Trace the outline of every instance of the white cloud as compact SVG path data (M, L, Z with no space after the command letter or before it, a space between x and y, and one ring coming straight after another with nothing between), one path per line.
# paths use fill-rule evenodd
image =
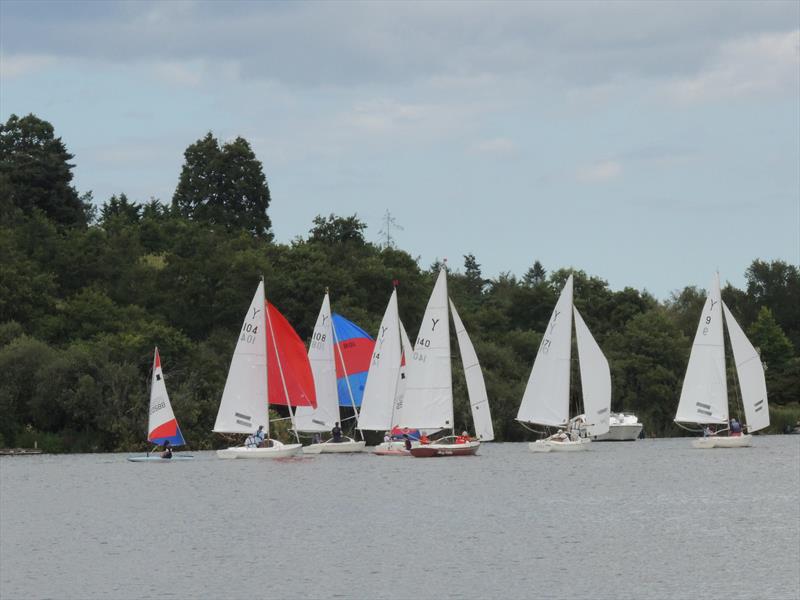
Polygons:
M667 84L668 94L680 102L689 103L767 94L796 93L800 76L800 29L788 32L772 33L741 38L721 45L714 58L706 69L695 76L675 80Z
M576 174L576 179L581 182L586 183L593 183L609 181L618 178L622 173L622 164L616 161L609 160L599 162L579 168Z
M19 54L10 55L0 52L0 76L4 79L10 79L27 75L44 69L56 63L57 61L56 57L47 55Z

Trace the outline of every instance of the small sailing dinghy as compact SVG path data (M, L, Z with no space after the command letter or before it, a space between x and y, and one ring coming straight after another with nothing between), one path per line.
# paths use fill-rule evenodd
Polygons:
M397 292L396 287L392 292L380 325L374 346L362 399L358 422L359 429L363 431L387 431L388 438L374 449L375 454L385 456L409 456L402 440L393 440L388 433L393 430L397 413L402 406L402 400L405 389L405 375L404 354L409 357L411 346L404 328L399 318Z
M573 303L573 276L570 275L559 297L539 347L516 419L521 422L560 428L557 432L549 437L529 443L529 449L534 452L571 451L586 450L593 435L601 435L608 432L611 394L611 382L609 364ZM584 409L584 414L569 420L569 401L573 313L574 314Z
M302 447L301 443L287 444L269 438L269 421L268 404L286 405L293 421L292 406L316 405L313 381L304 344L280 312L265 300L263 279L259 284L245 318L233 356L213 431L218 433L249 434L244 445L217 450L217 456L221 458L283 458L299 454ZM260 426L266 431L266 438L263 443L254 435Z
M329 296L327 289L314 329L308 351L308 357L313 375L317 403L316 407L306 406L298 407L295 422L298 431L315 433L330 432L341 420L339 406L339 388L337 379L336 356L335 351L338 351L344 373L345 384L357 420L358 412L349 379L346 372L346 366L333 324ZM347 453L362 452L367 442L343 436L338 442L331 438L323 442L315 443L303 447L302 452L308 454L331 453Z
M448 300L446 266L442 265L427 306L413 351L408 362L406 388L400 409L397 413L398 426L430 431L434 430L451 429L452 435L441 438L432 443L411 447L410 454L415 457L437 457L475 455L482 441L490 441L494 438L485 385L479 363L472 344L452 302ZM451 358L450 348L449 311L453 317L467 384L467 390L477 437L472 439L465 435L456 436L454 424Z
M164 380L158 348L156 347L154 353L154 359L151 382L147 441L159 445L163 445L168 441L173 448L184 445L185 442L172 409ZM173 453L170 458L163 458L159 455L153 455L144 456L127 457L130 462L167 462L181 460L192 460L193 456Z
M770 423L764 370L759 355L721 298L718 272L714 278L703 309L692 347L675 419L678 424L687 423L719 427L713 435L693 440L692 446L699 449L748 447L752 445L751 433L768 427ZM729 428L729 408L725 356L723 322L727 327L738 379L745 419L745 432L731 432ZM718 435L725 432L729 435Z

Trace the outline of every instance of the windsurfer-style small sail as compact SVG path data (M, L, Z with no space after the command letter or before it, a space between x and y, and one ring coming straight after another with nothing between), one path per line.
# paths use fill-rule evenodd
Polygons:
M148 441L155 444L162 445L168 440L173 447L184 445L185 442L172 409L164 380L158 348L155 348L150 397L148 428Z

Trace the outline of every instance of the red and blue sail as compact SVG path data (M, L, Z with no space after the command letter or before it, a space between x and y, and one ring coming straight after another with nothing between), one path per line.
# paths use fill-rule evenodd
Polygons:
M375 343L372 337L354 323L334 312L332 316L336 342L335 355L339 405L345 407L360 407L367 376Z
M154 353L150 399L148 426L148 441L162 446L168 440L172 446L181 446L185 443L170 403L164 379L159 352L157 347Z

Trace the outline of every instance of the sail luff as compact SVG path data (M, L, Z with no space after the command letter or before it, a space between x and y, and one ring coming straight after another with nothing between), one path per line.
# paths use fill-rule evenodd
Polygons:
M516 420L548 426L565 426L569 418L569 390L570 376L573 276L570 275L560 295L542 338L517 415Z
M609 418L611 398L611 380L609 364L603 353L576 307L573 306L582 391L587 431L589 435L601 435L609 431Z
M748 432L758 431L769 426L770 421L764 370L760 356L739 325L723 301L722 306L734 356L734 362L740 387Z
M475 349L452 300L449 303L462 362L476 437L483 441L492 441L494 437L493 426L489 407L488 396L483 375Z
M723 327L719 275L715 274L697 328L675 418L675 422L706 424L728 424L728 413L727 381L725 367Z

